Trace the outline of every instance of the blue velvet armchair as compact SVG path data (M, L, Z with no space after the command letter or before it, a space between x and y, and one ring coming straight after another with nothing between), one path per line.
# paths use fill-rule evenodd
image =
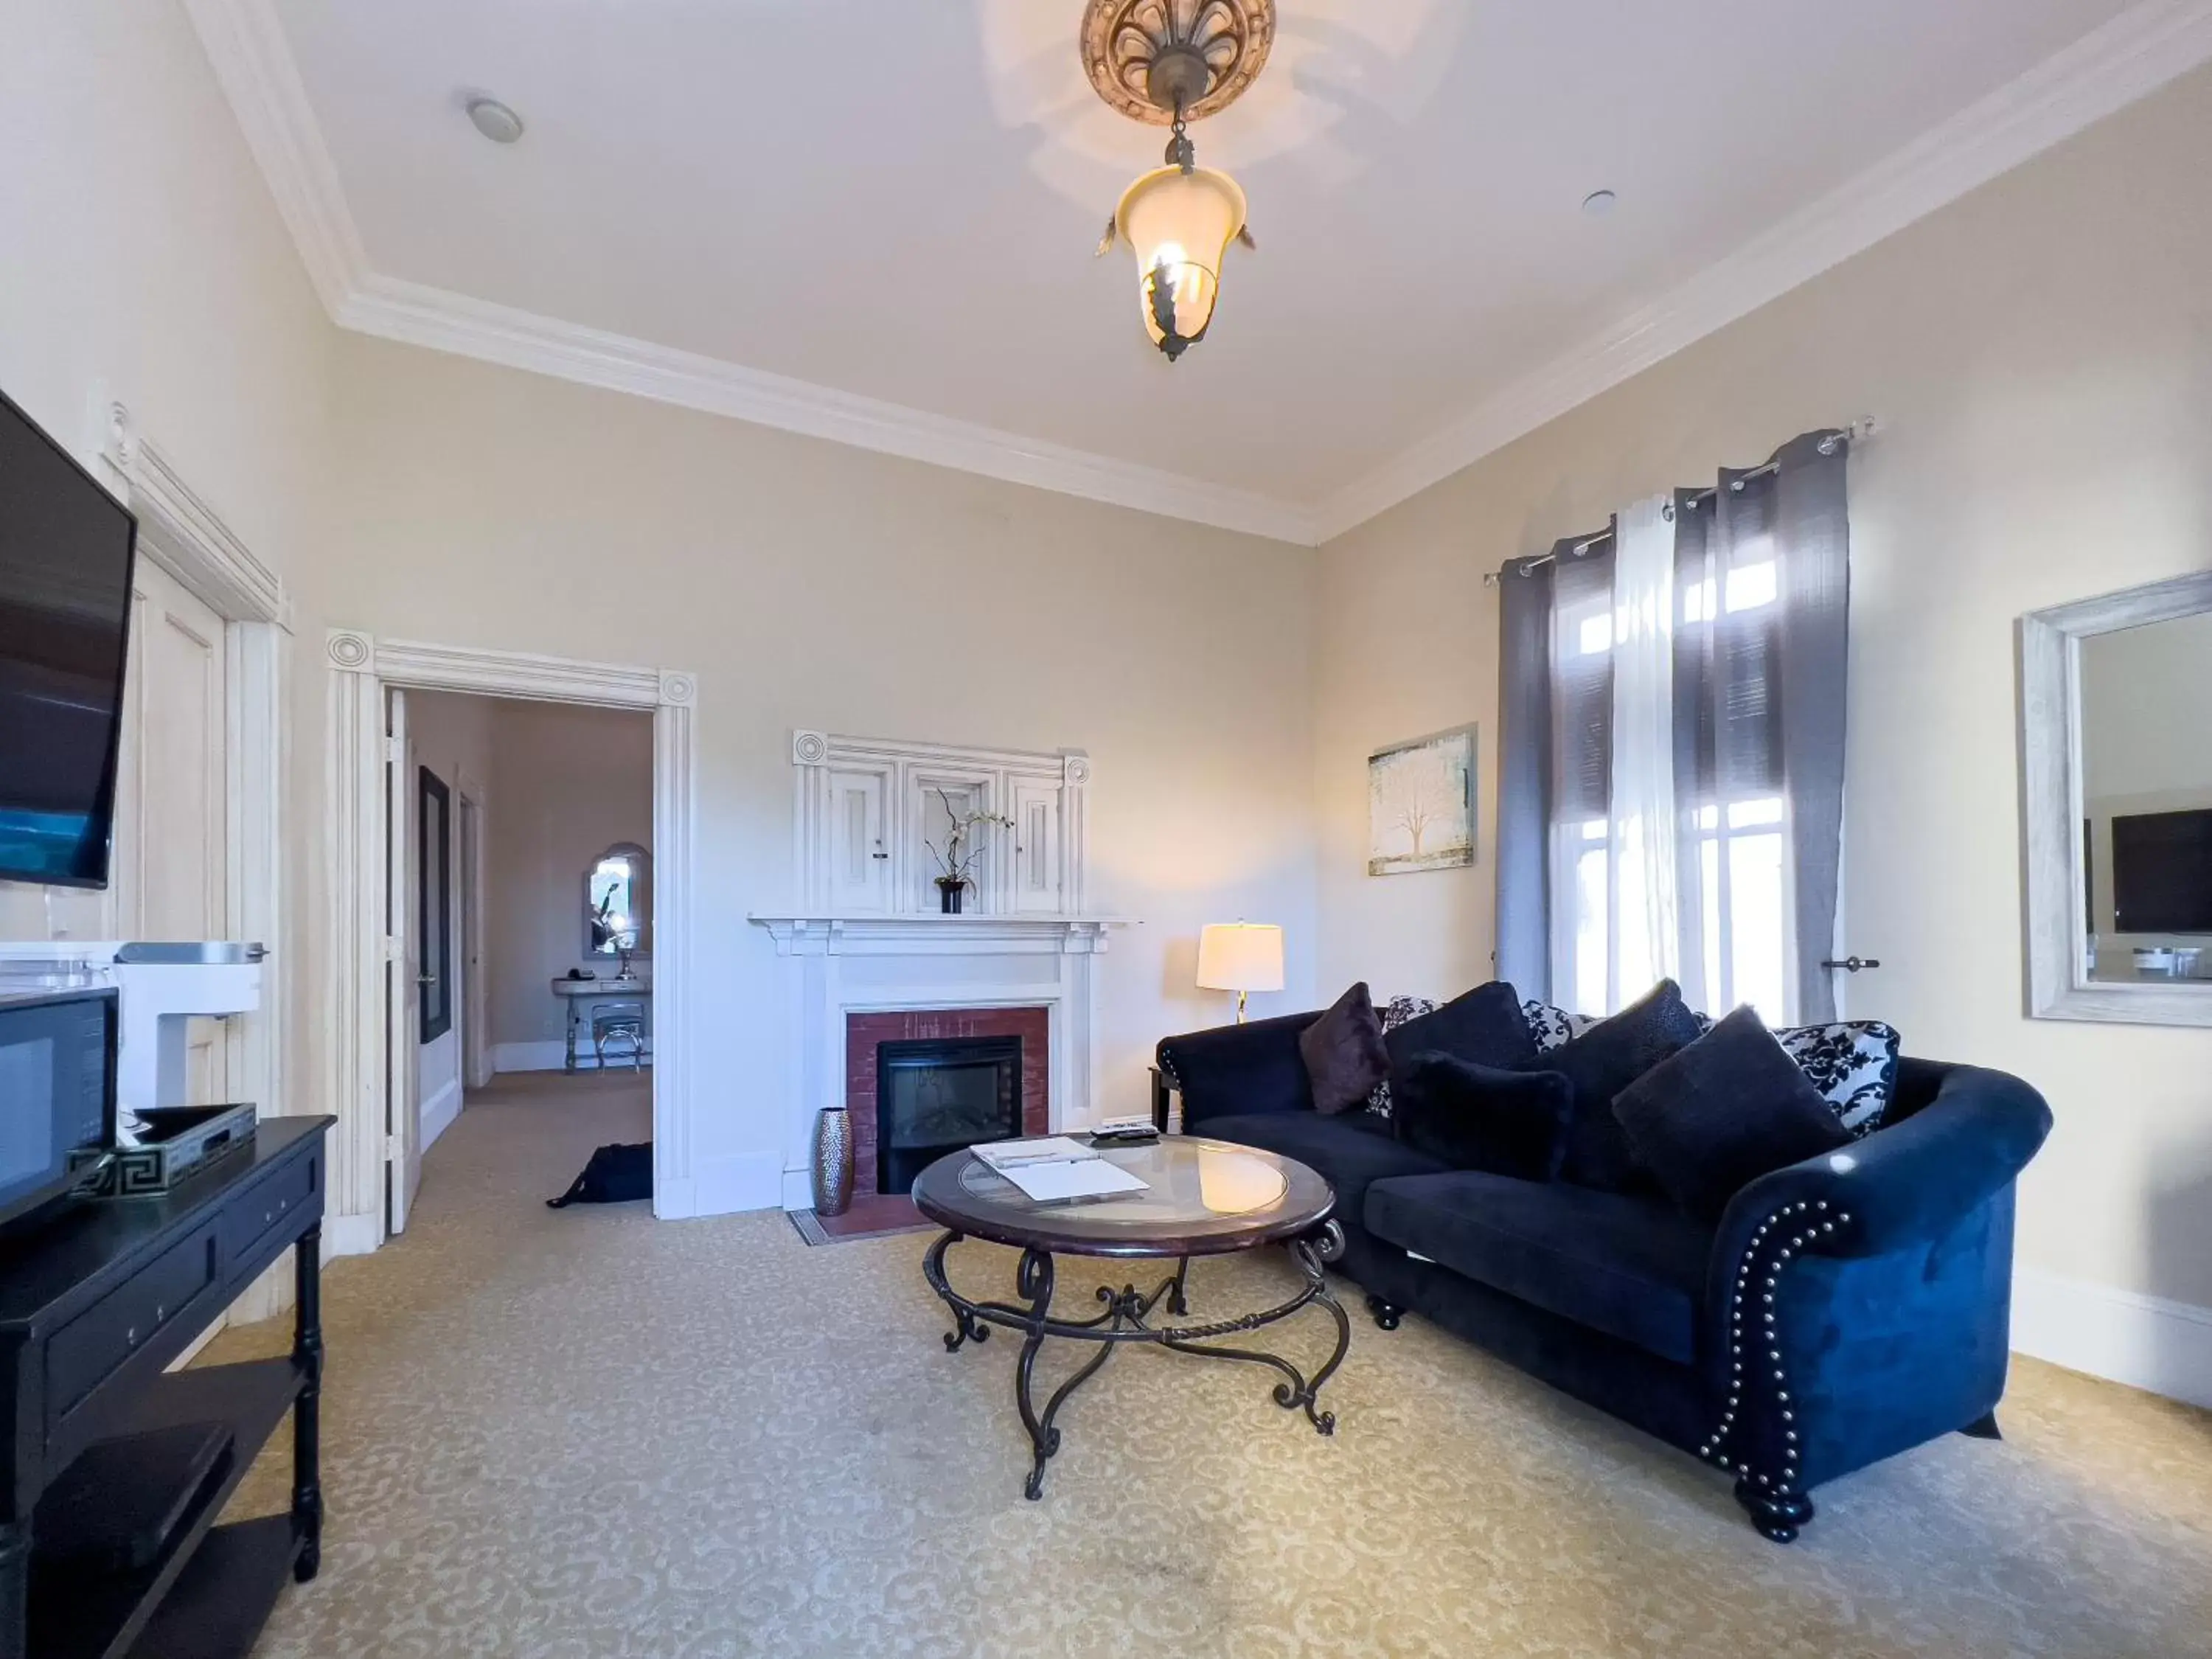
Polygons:
M1905 1059L1882 1127L1838 1151L1769 1174L1738 1192L1716 1228L1692 1220L1662 1200L1452 1169L1394 1138L1388 1121L1372 1113L1316 1114L1295 1042L1309 1015L1166 1039L1158 1066L1182 1095L1185 1131L1266 1147L1316 1166L1336 1183L1345 1242L1334 1266L1363 1285L1378 1323L1389 1329L1409 1308L1569 1393L1727 1470L1755 1527L1785 1542L1813 1516L1813 1487L1953 1431L1992 1437L2007 1372L2014 1179L2047 1135L2051 1116L2039 1094L2015 1077L1973 1067Z

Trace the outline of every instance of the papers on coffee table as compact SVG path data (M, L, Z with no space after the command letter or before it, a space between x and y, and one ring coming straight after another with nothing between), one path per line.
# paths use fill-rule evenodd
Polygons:
M1150 1184L1068 1137L1047 1137L978 1145L971 1148L973 1154L1020 1189L1031 1201L1046 1202L1106 1196L1146 1189Z

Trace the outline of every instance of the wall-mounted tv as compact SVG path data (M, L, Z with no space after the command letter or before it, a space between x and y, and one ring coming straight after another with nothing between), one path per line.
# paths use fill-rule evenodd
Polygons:
M2112 821L2112 855L2116 929L2122 933L2212 933L2212 808L2115 817Z
M134 517L4 395L0 395L0 879L102 888L108 881L137 529Z

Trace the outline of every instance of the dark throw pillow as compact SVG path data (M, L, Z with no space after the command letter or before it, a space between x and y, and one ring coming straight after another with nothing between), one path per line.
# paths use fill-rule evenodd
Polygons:
M1704 1220L1717 1221L1735 1194L1762 1175L1850 1144L1853 1138L1802 1070L1747 1006L1723 1018L1711 1030L1626 1086L1613 1103L1614 1115L1638 1157L1682 1209Z
M1372 1092L1389 1075L1389 1056L1382 1030L1366 982L1357 982L1299 1035L1298 1047L1310 1081L1315 1110L1331 1115L1366 1104Z
M1650 1189L1650 1177L1641 1176L1634 1152L1611 1108L1615 1096L1650 1069L1698 1039L1702 1030L1697 1016L1683 1004L1676 982L1665 979L1638 1001L1547 1051L1528 1065L1565 1074L1574 1089L1575 1107L1561 1177L1569 1182L1615 1193Z
M1386 1032L1394 1092L1398 1074L1419 1054L1441 1053L1486 1066L1507 1069L1527 1069L1537 1062L1538 1047L1512 986L1492 981Z
M1455 1167L1542 1182L1556 1178L1565 1153L1574 1097L1569 1080L1557 1073L1507 1070L1432 1051L1413 1055L1394 1081L1393 1131L1401 1141Z

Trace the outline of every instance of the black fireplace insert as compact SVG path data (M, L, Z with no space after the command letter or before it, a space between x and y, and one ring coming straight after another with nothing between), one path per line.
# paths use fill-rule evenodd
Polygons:
M1018 1036L881 1042L877 1049L877 1190L882 1194L907 1194L921 1170L945 1153L979 1143L1017 1137L1021 1132L1022 1041Z

